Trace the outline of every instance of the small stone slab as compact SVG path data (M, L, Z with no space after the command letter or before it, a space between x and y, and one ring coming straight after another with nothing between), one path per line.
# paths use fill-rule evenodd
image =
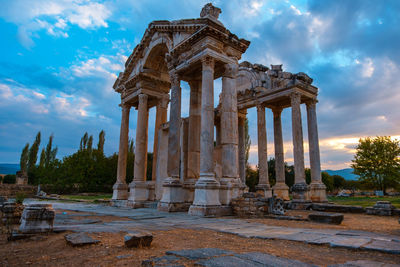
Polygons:
M269 254L257 252L252 252L250 253L240 254L236 256L242 259L250 260L255 263L260 264L263 266L269 266L273 267L278 266L288 266L307 267L314 266L300 261L284 258L279 257Z
M234 254L234 252L220 249L216 248L202 248L200 249L194 249L175 251L167 251L166 254L169 255L174 255L186 258L191 260L206 259L213 257L225 255L230 255Z
M68 244L74 246L81 246L93 244L96 244L100 242L99 240L95 240L85 233L81 232L83 233L76 233L65 235L65 239Z
M366 260L359 260L355 261L349 261L343 264L340 264L330 265L327 267L400 267L400 265L398 264L392 264L379 262Z
M133 247L137 248L144 247L149 247L151 244L153 239L153 235L151 233L143 231L139 231L141 232L136 232L130 233L124 236L124 240L125 246L130 248Z
M337 213L331 213L319 212L317 213L312 213L308 215L308 218L310 221L322 223L333 224L340 225L343 220L344 217L343 214Z
M181 259L182 258L177 257L173 255L164 255L166 256L151 258L147 260L142 261L142 267L165 266L184 266L182 265L177 265Z
M387 241L381 240L373 240L372 242L368 244L363 246L363 249L379 251L394 254L400 254L400 242Z
M265 266L265 265L257 263L253 261L239 258L234 256L222 256L224 257L219 257L208 259L202 260L195 263L195 266L212 267L258 267Z
M341 212L346 213L364 213L365 211L365 209L361 206L356 206L342 205L323 203L313 203L311 209L317 211Z

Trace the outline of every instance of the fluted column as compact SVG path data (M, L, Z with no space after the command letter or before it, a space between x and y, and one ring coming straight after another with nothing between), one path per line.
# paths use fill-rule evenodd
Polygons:
M135 156L134 173L134 181L146 181L146 167L147 157L147 140L148 132L147 134L148 126L148 104L147 106L148 96L145 94L140 94L139 96L138 115L137 119L136 138Z
M152 176L152 180L155 181L156 179L156 166L158 154L157 147L158 149L158 135L160 127L162 124L166 123L167 119L167 112L168 104L169 100L168 97L164 97L160 99L159 98L156 108L156 116L155 125L154 136L153 155Z
M284 200L290 200L289 195L289 189L285 182L285 173L284 152L283 139L281 118L282 108L274 108L272 109L274 121L274 137L275 159L276 183L273 187L273 194L280 198Z
M240 182L239 177L238 132L238 120L237 97L236 79L238 72L238 63L231 63L229 64L225 64L225 71L222 77L222 87L220 113L220 138L222 151L221 152L221 157L222 177L220 180L220 201L222 205L228 205L232 198L236 197L239 193Z
M317 100L311 100L306 103L307 109L308 136L309 142L310 170L311 168L311 179L312 181L310 185L310 197L313 202L327 202L326 193L326 186L322 182L321 176L320 155L317 122L316 107Z
M217 213L217 206L220 206L219 195L219 183L215 180L213 156L214 146L214 89L213 85L214 81L214 59L209 56L202 58L202 85L201 116L200 157L200 177L196 183L195 188L195 197L193 203L189 210L189 214L194 215L209 215Z
M134 208L138 208L142 207L144 202L148 199L148 192L146 182L147 156L147 149L148 127L148 96L145 94L140 94L138 97L138 111L136 133L135 162L134 160L134 176L133 181L129 184L130 189L128 201L128 205Z
M126 183L126 170L127 162L128 146L129 120L130 106L122 103L122 113L120 133L120 139L118 157L117 180L113 187L113 195L112 200L126 200L128 197L128 186Z
M271 197L271 192L269 184L268 173L268 165L267 142L266 126L265 111L265 107L262 105L257 105L257 118L258 140L258 152L259 174L259 182L256 188L257 192L262 194L265 197Z
M181 211L182 209L183 196L182 189L182 185L180 181L180 171L181 149L180 143L181 119L181 94L180 79L177 71L173 69L169 72L171 87L170 118L169 122L168 145L168 159L167 170L168 176L163 183L163 194L158 206L158 210L171 212L176 211Z
M246 184L246 161L245 140L245 124L246 116L244 113L244 116L239 116L238 119L238 127L239 157L239 175L243 186L244 185Z
M291 94L292 120L292 129L293 147L294 163L295 179L295 183L292 188L294 201L308 201L308 187L305 180L304 155L303 137L302 124L301 111L300 107L301 99L301 95L296 92Z
M193 80L189 81L190 89L190 96L189 119L188 154L188 166L187 179L198 179L200 175L200 142L201 120L201 80Z

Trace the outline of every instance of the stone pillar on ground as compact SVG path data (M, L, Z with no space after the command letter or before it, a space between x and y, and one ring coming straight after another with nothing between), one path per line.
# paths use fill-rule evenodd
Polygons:
M154 200L156 199L155 184L156 186L157 163L158 153L158 143L159 137L158 139L159 130L162 124L164 124L167 120L167 113L168 103L169 101L168 96L166 96L159 99L158 100L156 107L156 117L154 130L153 147L153 151L152 174L152 179L151 181L147 181L148 190L149 194L149 200L153 201Z
M146 182L147 156L147 148L148 126L148 96L145 94L140 94L138 98L139 98L138 110L137 122L136 135L135 159L134 164L134 176L132 181L129 186L130 189L128 201L128 205L134 208L142 207L144 202L148 199L148 192Z
M170 70L171 94L170 117L169 123L168 146L168 164L167 166L168 176L163 183L163 195L158 205L159 210L172 212L182 210L183 196L182 189L182 185L180 181L180 153L181 151L180 146L181 116L181 94L180 79L175 70Z
M188 143L188 163L187 176L185 180L183 185L184 191L184 201L187 203L192 203L194 198L195 184L200 175L200 142L201 120L201 80L193 80L189 81L190 89L190 103L189 110Z
M291 94L292 120L292 131L293 145L294 163L295 179L295 183L292 188L292 194L293 192L292 200L295 202L309 202L309 197L308 192L309 188L305 180L304 155L303 139L302 122L300 105L301 103L301 95L296 92Z
M238 145L239 153L239 174L242 185L243 186L247 185L246 184L246 161L245 140L245 127L246 113L248 112L239 112L238 121L238 139L239 147Z
M238 64L225 64L225 71L222 77L222 85L220 115L220 140L222 148L221 158L222 176L220 180L219 200L222 205L229 205L232 198L235 198L239 196L240 181L239 174L238 135L238 118L237 99L236 78L238 71Z
M262 105L257 105L257 118L258 140L258 154L259 176L259 182L256 188L256 192L266 198L272 197L271 189L269 184L268 169L268 165L267 142L266 126L265 111L265 107Z
M219 195L219 184L215 178L213 157L214 143L214 89L213 85L214 81L214 59L210 57L204 57L202 60L202 87L201 110L201 121L200 152L200 177L196 183L195 188L195 195L193 203L189 210L189 214L194 215L212 215L217 213L220 206Z
M313 202L327 202L326 191L326 186L322 182L321 174L320 157L319 143L318 134L317 117L316 112L316 100L312 100L306 103L307 109L308 134L309 144L310 167L311 171L310 197Z
M156 200L160 200L162 198L163 188L163 184L164 180L168 177L167 165L168 153L168 123L164 123L166 124L162 124L158 134L158 146L157 148L158 154L156 166L156 181L155 188Z
M112 199L113 201L124 200L128 200L128 186L126 183L126 174L127 162L128 146L129 120L130 106L126 105L122 105L122 113L120 133L120 139L118 157L117 176L117 180L113 187L113 194Z
M274 137L275 159L276 183L273 188L273 194L279 198L286 200L290 200L289 193L289 189L285 182L285 173L284 152L283 139L281 118L282 108L272 108L274 120Z

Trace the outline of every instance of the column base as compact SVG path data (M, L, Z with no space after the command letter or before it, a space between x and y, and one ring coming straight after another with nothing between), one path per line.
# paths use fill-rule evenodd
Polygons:
M195 186L195 195L193 203L189 209L189 214L191 215L204 216L217 215L218 211L221 206L219 199L219 192L220 184L214 179L214 174L200 174L200 178L197 182Z
M312 202L328 202L326 195L326 187L322 182L316 181L318 182L312 182L310 185L310 198Z
M129 195L127 206L129 207L136 208L141 208L144 206L144 202L146 202L148 198L148 189L147 185L145 181L132 181L129 185L130 190Z
M189 205L186 205L186 209L183 200L183 194L182 185L179 180L180 179L176 178L169 177L164 180L163 187L163 193L162 198L158 204L158 207L157 207L159 211L173 212L182 211L187 211L187 206Z
M303 202L301 203L311 202L309 196L309 186L304 182L300 182L302 183L297 183L293 185L292 190L292 202Z
M147 200L150 201L154 201L155 199L155 181L148 181L146 182L147 186Z
M272 192L270 186L267 184L260 184L255 187L256 190L256 194L262 196L264 198L271 198L272 196Z
M112 205L110 206L117 207L127 207L128 200L116 200L112 199L110 204Z
M240 184L237 178L221 178L220 180L219 195L219 200L222 206L223 205L228 205L231 203L231 199L238 197L240 194L240 188L241 190Z
M128 198L128 186L126 183L118 182L118 181L114 184L113 189L113 193L112 200L127 200Z
M194 199L195 186L196 182L197 179L191 178L186 180L185 180L183 184L182 183L183 195L183 201L186 203L193 203Z
M273 195L286 201L290 200L289 193L289 188L285 183L281 182L277 182L272 188L273 192Z

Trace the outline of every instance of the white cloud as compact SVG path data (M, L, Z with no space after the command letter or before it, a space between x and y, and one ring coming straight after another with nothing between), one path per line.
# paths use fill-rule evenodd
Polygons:
M123 70L126 56L119 55L111 56L103 55L97 58L94 58L83 61L78 62L70 67L70 68L75 76L80 77L92 76L105 75L112 79L116 79L118 77L115 73Z
M18 36L21 43L28 48L34 45L32 37L36 37L35 33L44 29L51 36L69 38L67 31L69 25L77 25L83 29L94 29L102 27L109 27L106 21L111 15L111 10L102 3L84 1L80 0L60 0L56 1L40 0L30 1L32 0L15 0L11 1L7 1L0 12L0 16L8 21L18 25Z

